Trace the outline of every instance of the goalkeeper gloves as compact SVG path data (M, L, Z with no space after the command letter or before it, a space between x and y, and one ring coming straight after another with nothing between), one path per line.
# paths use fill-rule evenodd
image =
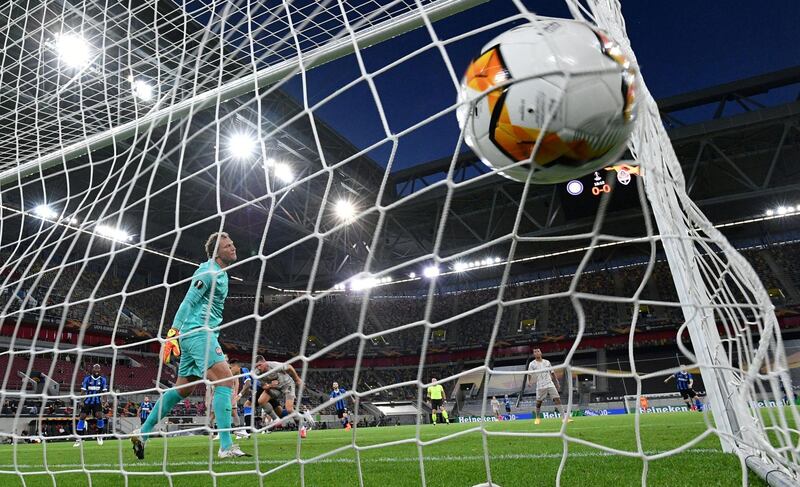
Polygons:
M165 364L169 364L172 357L179 357L181 353L180 348L178 337L179 331L174 328L170 328L167 334L167 339L164 346L163 353L163 361Z

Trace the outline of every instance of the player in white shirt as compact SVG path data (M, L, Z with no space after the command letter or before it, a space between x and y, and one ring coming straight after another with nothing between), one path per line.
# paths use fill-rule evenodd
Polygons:
M496 397L497 396L492 396L491 402L490 403L492 410L494 416L499 418L501 414L500 409L500 404Z
M541 406L544 400L549 396L553 401L561 412L563 418L569 422L574 421L566 417L566 411L561 402L559 394L559 381L553 370L545 370L552 367L550 361L542 358L542 354L540 349L537 348L533 350L534 358L529 364L528 369L536 383L536 400L535 423L537 425L541 423L540 416Z

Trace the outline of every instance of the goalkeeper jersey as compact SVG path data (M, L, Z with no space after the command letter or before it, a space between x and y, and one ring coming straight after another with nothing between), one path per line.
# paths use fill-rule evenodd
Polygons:
M193 275L190 287L179 308L172 326L184 334L189 331L206 325L216 332L217 337L219 333L217 329L222 321L224 302L228 293L228 274L211 258L199 266Z
M444 387L439 384L428 387L428 397L433 400L439 400L443 399L444 395Z

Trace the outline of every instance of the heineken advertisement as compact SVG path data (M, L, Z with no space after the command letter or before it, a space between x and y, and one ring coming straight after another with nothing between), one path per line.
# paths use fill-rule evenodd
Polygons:
M494 416L461 416L457 419L459 423L486 422L494 422L508 420L524 420L533 419L533 412L510 414L503 415L499 418ZM586 410L572 411L572 417L586 416L597 416L621 414L625 414L625 409L622 408L618 409ZM544 412L540 414L543 419L554 419L561 416L553 410L552 412Z
M509 414L503 415L499 418L494 416L464 416L458 417L457 422L461 423L484 422L494 422L508 420L522 420L533 419L532 411L527 413ZM624 414L628 414L625 408L616 408L614 409L589 409L572 411L572 417L587 416L603 416ZM648 407L647 409L639 409L641 414L652 414L682 412L688 411L687 406L683 405L675 406L671 405L663 406ZM758 408L776 407L788 404L788 401L756 401L751 404ZM541 413L542 419L555 419L561 416L555 411L550 411Z

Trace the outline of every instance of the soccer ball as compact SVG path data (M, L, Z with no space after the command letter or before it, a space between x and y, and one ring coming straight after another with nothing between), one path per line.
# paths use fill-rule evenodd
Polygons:
M531 183L552 184L576 178L600 169L617 159L624 151L635 120L637 75L635 68L617 44L604 32L586 23L569 20L545 20L524 25L503 33L488 43L468 67L461 84L457 117L467 143L483 162L509 178L525 183L532 169ZM508 167L523 161L529 162Z

